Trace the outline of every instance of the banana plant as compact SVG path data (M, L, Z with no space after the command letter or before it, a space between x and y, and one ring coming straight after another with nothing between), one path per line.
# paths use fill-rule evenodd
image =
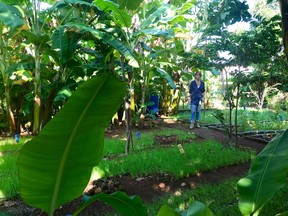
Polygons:
M50 215L53 215L55 209L67 202L78 197L83 191L89 180L91 174L92 168L98 164L102 157L104 141L104 132L114 114L122 101L125 90L125 85L111 74L107 72L100 75L98 75L81 84L61 110L57 113L55 117L45 125L39 135L24 145L20 152L18 160L19 171L20 193L24 201L29 205L42 209Z
M198 5L193 1L189 1L178 3L174 2L169 4L159 4L159 6L156 1L152 3L144 5L145 9L150 9L146 12L140 13L139 9L140 24L138 30L134 33L138 38L142 39L141 44L144 43L146 47L150 47L151 51L146 48L141 49L146 52L145 61L145 65L140 67L147 72L146 73L142 72L143 76L142 80L144 90L141 90L142 96L142 101L148 98L143 92L149 94L151 86L149 84L152 78L154 83L156 79L161 79L160 84L158 85L157 93L161 92L161 99L162 101L160 110L162 110L162 114L167 114L168 107L177 107L176 103L180 101L180 97L179 91L182 91L183 85L177 78L178 74L180 76L184 72L182 68L186 65L182 64L186 59L180 57L180 55L186 52L185 45L189 43L192 31L185 26L181 28L184 23L191 22L195 22L195 18L191 14L192 9ZM154 73L152 77L151 74L155 65L157 66L156 74ZM164 74L158 73L159 69L166 72L166 76L161 76ZM171 79L174 82L171 86ZM173 64L173 62L177 62L177 64Z
M239 180L237 184L237 188L239 193L239 203L238 205L242 215L247 216L258 215L264 205L271 199L272 199L274 194L287 183L287 173L288 165L287 160L288 150L287 146L288 138L288 129L274 138L252 161L250 170L248 176L245 177Z
M17 45L18 47L17 41L13 40L12 37L13 35L15 39L19 34L19 30L25 24L21 13L16 7L0 2L0 59L1 57L0 66L0 70L2 78L4 93L6 101L6 113L6 118L8 127L10 132L15 132L15 127L14 114L11 108L12 101L11 96L12 82L10 78L12 74L8 72L10 68L15 62L17 60L15 55L14 50L18 50Z

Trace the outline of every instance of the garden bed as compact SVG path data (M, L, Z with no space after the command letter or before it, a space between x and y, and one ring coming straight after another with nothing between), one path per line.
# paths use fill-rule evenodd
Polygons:
M221 168L217 168L203 172L199 172L194 175L184 176L180 178L176 178L172 175L165 173L157 173L148 175L144 175L136 177L127 174L104 178L98 181L93 181L94 186L93 190L97 192L98 191L112 192L119 189L130 195L139 195L144 202L150 202L157 197L164 195L170 192L174 192L179 190L192 189L197 187L201 183L218 183L223 181L232 177L239 177L243 175L248 171L249 167L248 163L241 164L227 165ZM172 121L168 124L163 121L162 124L170 128L174 128L181 129L183 137L187 135L195 134L197 139L210 139L210 137L221 142L225 136L222 132L207 128L198 128L191 132L188 125L187 125ZM18 215L21 211L21 215L36 215L43 216L46 214L41 211L27 206L19 199L12 199L14 200L2 201L0 204L0 211L9 211L13 215ZM81 203L83 198L82 196L63 206L56 211L54 215L64 215L68 213L72 213ZM80 215L91 215L96 209L99 214L112 209L101 203L97 202L88 208ZM164 136L158 136L158 139L163 140L163 145L161 145L154 143L154 145L167 148L164 140L172 141L170 139L176 139L172 133ZM187 137L181 139L177 138L177 143L189 141ZM106 134L112 137L117 135L116 131ZM135 147L142 146L136 141ZM126 133L121 128L118 132ZM156 134L159 128L154 129ZM156 135L150 139L155 140ZM142 136L146 131L141 131ZM18 212L18 213L13 213L11 212Z

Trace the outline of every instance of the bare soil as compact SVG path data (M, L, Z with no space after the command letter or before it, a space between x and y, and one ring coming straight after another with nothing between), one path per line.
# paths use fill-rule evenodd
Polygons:
M178 190L191 189L195 188L198 184L207 183L216 184L232 177L242 177L248 172L250 164L246 163L220 168L209 172L199 173L196 175L187 177L180 179L175 179L173 176L156 174L154 175L136 178L132 178L130 175L116 176L108 179L92 182L90 183L94 186L93 190L97 190L109 193L119 190L126 192L129 195L136 195L140 196L143 202L151 202L154 198L165 194L169 192L173 192ZM0 211L9 211L10 215L14 215L45 216L46 214L40 210L27 206L18 198L14 200L4 201L0 202ZM203 127L193 129L193 132L201 139L217 140L224 144L227 143L227 135L222 131ZM83 216L104 215L108 211L112 209L101 202L95 202L80 214ZM82 196L54 211L56 216L64 216L73 213L82 202ZM239 147L245 149L254 149L258 153L265 147L265 143L239 137L238 140ZM156 123L156 127L167 127L190 131L188 123L175 122L168 119L159 119ZM111 131L107 131L107 135L113 135L116 133L123 133L123 128L122 128ZM166 140L169 142L176 137L170 137ZM235 142L235 137L232 138Z

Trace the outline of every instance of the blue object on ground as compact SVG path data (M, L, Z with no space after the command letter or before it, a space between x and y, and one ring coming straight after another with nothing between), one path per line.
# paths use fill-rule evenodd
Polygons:
M150 102L154 102L154 104L150 106L146 107L150 110L153 110L155 113L155 111L159 111L159 96L155 95L151 95L150 98Z
M140 138L140 131L136 131L136 137L138 141Z
M19 140L19 135L17 134L15 134L15 140L18 144Z

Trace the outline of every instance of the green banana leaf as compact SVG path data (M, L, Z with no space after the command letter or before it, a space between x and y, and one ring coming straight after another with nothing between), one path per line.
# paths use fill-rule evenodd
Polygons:
M159 37L161 36L166 39L167 39L175 38L174 30L172 29L162 30L155 28L151 28L153 29L146 29L139 32L140 33L144 34L145 35L151 35Z
M184 211L182 214L182 216L213 216L213 214L211 210L204 204L198 201L193 201L189 206L188 210Z
M189 10L190 10L198 3L197 0L194 0L190 1L186 1L180 9L179 12L179 14L183 14L187 12L189 15Z
M38 35L30 31L23 30L22 33L22 35L26 37L26 43L33 43L35 46L44 47L50 39L48 35Z
M196 216L213 216L213 214L211 210L204 204L198 201L193 201L189 206L188 210L182 211L184 212L179 213L175 210L165 205L162 206L157 214L157 216Z
M65 30L65 29L62 25L61 27L56 29L52 36L52 48L56 50L58 50L57 51L59 55L59 60L60 64L62 64L67 63L68 57L68 51L69 43L67 33Z
M172 208L168 206L164 205L162 206L161 207L159 211L158 210L157 216L181 216L181 214L177 212Z
M163 19L159 20L159 23L168 24L168 23L173 26L173 25L181 23L192 22L194 19L195 21L195 16L193 16L188 14L184 14L182 15L169 16L162 18Z
M128 10L136 10L140 5L143 1L144 0L117 0L120 9L124 9L126 8Z
M6 26L11 28L18 27L24 25L24 20L22 19L22 15L21 13L16 7L6 4L0 2L0 22L1 22Z
M162 18L163 14L165 14L168 9L170 9L171 5L167 4L162 4L162 6L160 7L149 16L144 18L146 19L141 23L140 30L142 29L146 29L147 27L152 25L156 22L157 22ZM150 12L146 13L149 14L149 13Z
M93 196L87 201L81 205L79 209L77 209L77 211L73 213L73 216L77 215L84 209L95 201L97 200L105 203L117 210L118 213L121 213L126 216L146 216L147 214L147 210L145 206L143 204L140 197L138 196L128 196L126 193L122 192L117 192L110 194L100 193Z
M42 209L51 215L53 215L54 210L65 203L70 201L81 195L90 178L92 168L98 164L102 157L104 141L104 132L114 114L122 101L125 91L125 85L115 77L107 73L96 76L81 84L65 105L48 124L44 127L39 135L28 142L22 148L18 159L19 171L20 193L24 201L29 205Z
M166 71L162 69L157 67L155 71L154 69L154 71L159 73L161 77L163 77L167 81L171 88L176 89L176 86L172 78Z
M243 215L251 215L255 213L257 214L265 203L273 197L274 193L286 184L286 180L288 167L288 163L287 159L288 155L288 130L287 130L277 136L264 148L262 152L253 159L251 163L251 167L248 176L239 180L237 184L237 188L239 193L239 203L238 205L240 210Z
M94 3L98 8L105 12L109 12L111 11L113 15L114 22L122 26L123 27L127 27L127 28L131 27L132 17L128 14L126 10L122 9L120 9L118 5L111 1L103 0L95 0Z
M94 29L82 24L78 23L69 23L65 25L65 26L69 28L69 30L75 29L73 30L78 31L83 33L87 32L91 33L94 37L100 40L105 44L105 43L109 45L119 52L123 55L124 55L127 60L128 60L128 64L132 66L133 67L137 68L140 66L139 65L136 58L133 53L133 51L115 37L112 35L108 33Z

